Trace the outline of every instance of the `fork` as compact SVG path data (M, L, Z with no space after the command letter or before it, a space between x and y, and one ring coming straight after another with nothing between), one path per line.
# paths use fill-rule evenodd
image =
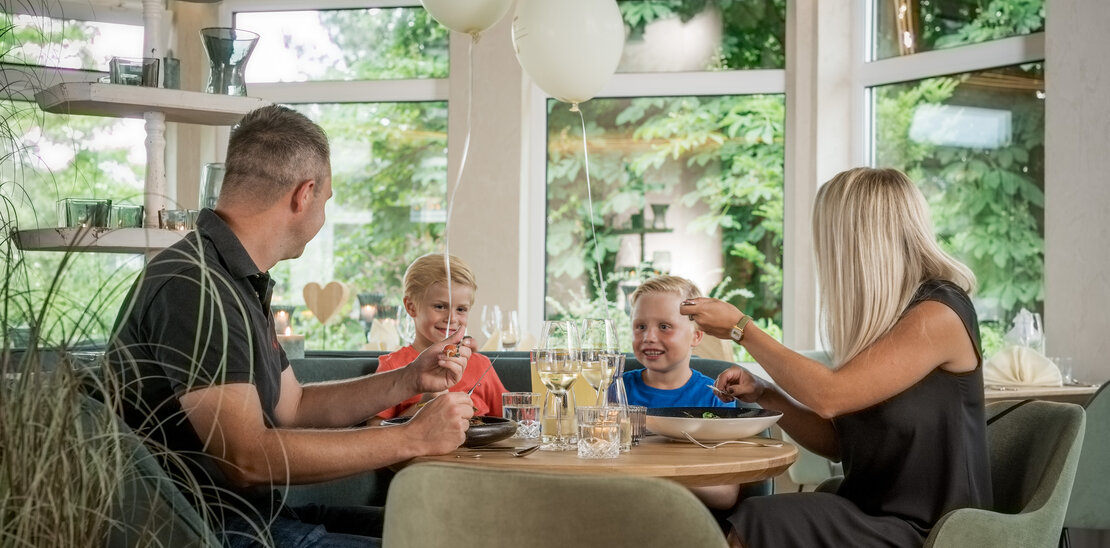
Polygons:
M699 441L683 430L682 434L691 442L701 447L708 449L714 449L723 445L734 444L748 445L762 447L782 447L782 442L759 442L743 440L732 440L720 442L712 445L705 444Z

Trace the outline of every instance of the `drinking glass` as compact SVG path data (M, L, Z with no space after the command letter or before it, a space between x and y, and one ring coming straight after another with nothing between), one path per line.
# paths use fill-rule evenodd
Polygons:
M531 392L506 392L502 394L503 410L504 417L517 422L517 429L512 438L531 440L540 439L541 423L539 414L541 402L539 393Z
M397 329L401 342L402 346L407 346L413 342L415 335L415 324L414 320L408 313L404 306L397 306Z
M520 335L520 331L518 319L518 315L516 309L509 312L507 321L500 333L500 342L503 350L513 350L519 341Z
M619 353L617 338L613 322L609 319L586 319L582 321L580 334L582 366L581 371L582 376L596 392L595 405L605 406L604 392L612 381L614 372L612 355Z
M578 426L578 457L584 459L598 459L617 458L621 450L620 445L620 435L622 410L612 407L581 406L575 409Z
M579 375L580 361L577 328L572 321L548 321L543 324L536 349L531 352L531 360L541 381L548 391L544 401L544 423L541 449L552 451L570 450L576 447L573 409L574 405L574 396L570 389Z
M501 311L498 305L483 305L481 315L481 331L487 339L491 338L500 328L501 324Z

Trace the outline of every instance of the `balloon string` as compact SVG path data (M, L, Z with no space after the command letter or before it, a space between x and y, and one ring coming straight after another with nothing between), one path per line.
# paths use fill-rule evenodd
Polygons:
M607 286L602 270L599 245L594 218L594 210L592 196L592 188L589 170L589 164L588 145L584 115L578 107L578 103L574 103L571 109L579 114L582 132L584 160L587 189L588 213L593 244L593 254L598 276L598 288L604 308L605 319L611 324L609 303L607 297Z
M478 42L479 34L474 32L468 45L468 85L465 130L465 136L461 161L449 199L444 230L444 260L448 298L449 318L448 316L447 332L448 338L451 334L450 328L455 312L452 301L452 278L450 264L450 223L454 206L454 201L460 186L467 161L471 137L471 115L473 98L473 55L474 45Z

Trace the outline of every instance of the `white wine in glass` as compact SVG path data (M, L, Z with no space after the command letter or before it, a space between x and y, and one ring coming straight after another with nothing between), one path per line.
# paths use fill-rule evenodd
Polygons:
M581 372L582 376L595 391L596 397L596 405L605 406L606 401L604 394L613 379L615 372L612 356L619 353L617 337L612 321L608 319L587 319L582 321L580 332L581 356L582 363Z

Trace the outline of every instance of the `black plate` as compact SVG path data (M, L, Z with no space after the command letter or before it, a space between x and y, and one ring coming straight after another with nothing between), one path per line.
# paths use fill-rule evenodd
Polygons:
M463 447L477 447L486 445L509 438L515 433L517 426L516 422L506 418L489 416L474 417L481 420L482 424L472 424L467 431ZM412 417L410 416L402 416L384 420L382 425L397 425L407 423Z

